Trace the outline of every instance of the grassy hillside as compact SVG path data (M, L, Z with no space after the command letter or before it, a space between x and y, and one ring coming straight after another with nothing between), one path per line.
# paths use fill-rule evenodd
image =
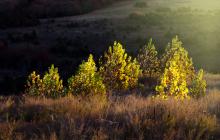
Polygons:
M119 1L121 0L87 0L83 1L79 0L67 0L63 1L57 0L4 0L0 2L0 27L4 28L16 26L29 26L39 24L38 18L58 17L65 16L81 15L103 7L108 6L114 2Z
M165 101L161 100L154 100L149 97L147 98L134 95L119 97L111 97L107 104L101 102L97 99L85 99L73 97L68 97L54 100L52 99L39 99L27 97L17 97L1 98L0 105L0 139L41 139L45 140L80 139L93 139L97 140L114 139L137 139L176 140L212 139L215 140L219 139L220 127L219 121L220 117L219 107L220 103L220 93L216 90L211 90L207 96L198 100L189 100L181 101L170 99Z

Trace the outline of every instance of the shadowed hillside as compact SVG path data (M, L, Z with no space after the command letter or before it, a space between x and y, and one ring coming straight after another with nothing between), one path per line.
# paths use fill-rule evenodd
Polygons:
M5 27L22 26L28 26L35 25L39 24L39 18L57 17L66 16L70 16L84 14L103 7L108 6L114 2L121 1L119 0L66 0L62 1L58 0L4 0L0 2L0 27L5 28Z

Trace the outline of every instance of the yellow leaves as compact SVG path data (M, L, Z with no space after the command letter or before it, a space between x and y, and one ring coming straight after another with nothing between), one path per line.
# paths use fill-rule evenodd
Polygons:
M191 80L194 73L194 68L192 63L192 59L188 57L188 53L182 46L182 42L180 41L179 40L177 36L168 45L166 52L163 56L162 61L162 69L164 66L164 72L161 77L161 82L159 83L161 84L156 87L156 91L162 96L167 95L171 95L175 97L177 99L182 99L189 98L189 91L188 87L191 83L190 78Z
M198 73L193 80L192 85L190 89L191 96L195 98L199 98L200 97L205 96L206 92L206 82L203 78L204 73L203 69L200 69Z
M34 96L38 95L37 96L41 95L43 96L57 98L55 97L61 96L61 95L63 92L63 83L61 79L60 81L60 77L58 72L58 68L55 68L54 65L52 65L45 74L41 80L40 75L37 75L35 71L34 71L29 75L27 83L27 88L26 92L30 95Z
M86 62L84 60L82 63L79 67L79 69L76 75L69 78L68 83L68 92L72 94L79 95L86 95L84 96L98 94L101 96L101 95L105 95L106 91L105 86L103 83L102 79L97 72L97 69L92 55L91 54Z
M189 99L191 94L194 97L199 97L205 94L206 90L206 83L203 79L203 70L200 70L196 76L191 58L189 58L188 53L182 46L182 42L176 36L168 45L165 53L159 61L156 49L151 39L148 44L141 49L138 55L137 60L128 55L122 45L118 42L114 42L114 45L108 49L100 59L100 67L98 72L92 55L89 56L87 61L83 61L79 68L78 72L75 75L68 79L68 90L64 90L71 94L80 95L102 95L106 96L106 87L110 90L124 90L137 86L140 75L142 74L144 78L154 79L155 85L158 84L155 89L158 95L154 97L160 97L166 100L169 96L173 96L177 99ZM31 95L41 95L51 97L57 97L64 93L63 81L61 80L58 72L58 68L56 68L52 65L45 74L42 79L35 71L28 76L27 87L27 92Z
M100 73L104 79L104 82L109 89L127 89L130 87L135 87L133 86L137 85L138 77L140 73L140 67L136 60L132 60L132 57L128 56L125 52L125 50L121 44L115 41L113 47L109 47L108 51L104 55L104 57L100 59L100 70L99 68Z

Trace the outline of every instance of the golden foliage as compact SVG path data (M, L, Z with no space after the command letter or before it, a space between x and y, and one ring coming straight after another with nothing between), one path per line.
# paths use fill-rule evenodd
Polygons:
M188 53L182 46L182 42L178 39L177 35L172 41L171 44L169 43L165 53L162 58L162 66L161 66L164 70L164 72L161 77L161 80L160 85L156 86L156 90L162 98L166 98L167 96L172 95L179 99L189 98L189 91L188 87L191 83L192 80L194 76L194 69L192 61L192 59L188 57Z
M184 49L182 43L177 36L169 43L161 60L158 59L156 49L151 39L148 44L141 49L138 55L138 61L129 56L121 44L114 41L114 45L109 47L108 51L104 53L104 56L100 60L100 67L98 71L92 55L90 55L87 61L83 61L79 68L77 74L68 79L68 83L67 92L76 95L96 95L106 97L106 88L109 90L126 90L135 87L138 83L139 78L149 78L149 80L153 81L153 88L156 85L157 96L161 97L165 99L169 96L173 96L178 99L190 98L190 95L197 98L204 95L206 91L206 82L203 78L203 70L200 70L196 76L192 60L188 55L188 52ZM31 95L36 95L52 97L56 97L60 96L64 93L62 81L59 76L58 69L52 65L42 79L35 71L28 77L27 86L27 92ZM142 73L144 77L139 77ZM160 80L158 85L158 79ZM141 68L143 69L143 73L142 72Z
M37 75L35 71L29 75L27 83L27 90L26 92L30 95L42 96L51 97L55 98L61 96L63 92L63 83L61 79L60 81L60 77L58 72L58 68L55 68L53 64L49 69L48 67L48 73L47 71L41 80L40 75Z
M84 95L98 94L103 95L106 93L105 84L104 86L103 81L99 74L98 75L96 65L91 54L86 62L84 60L82 63L79 67L79 69L76 75L69 78L68 83L68 88L70 93L77 95L79 94Z
M169 96L174 96L177 98L183 99L185 98L189 98L188 93L189 91L187 87L186 77L187 77L186 73L181 70L178 64L179 58L180 60L180 56L177 52L176 54L174 54L173 58L168 61L166 65L166 67L163 74L162 73L161 79L160 86L159 84L156 88L156 91L159 92L159 96L163 98L167 98Z
M197 98L201 97L206 95L206 85L207 87L206 82L203 78L204 74L204 73L203 69L200 69L198 73L195 77L192 83L192 87L190 89L190 93L192 97Z
M129 87L133 87L137 85L139 75L141 71L140 68L140 66L136 60L137 59L132 59L131 56L128 56L123 47L120 43L116 42L115 41L113 47L109 47L108 51L104 54L103 58L100 59L100 73L103 77L104 78L104 82L108 88L113 89L128 89Z

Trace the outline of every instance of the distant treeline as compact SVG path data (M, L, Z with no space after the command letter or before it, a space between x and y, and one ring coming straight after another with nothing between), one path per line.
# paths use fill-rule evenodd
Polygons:
M121 0L5 0L0 2L0 27L3 28L14 26L27 26L39 24L38 18L42 18L55 17L66 16L77 15L87 13L93 10L107 6L112 3L116 1L123 1Z

